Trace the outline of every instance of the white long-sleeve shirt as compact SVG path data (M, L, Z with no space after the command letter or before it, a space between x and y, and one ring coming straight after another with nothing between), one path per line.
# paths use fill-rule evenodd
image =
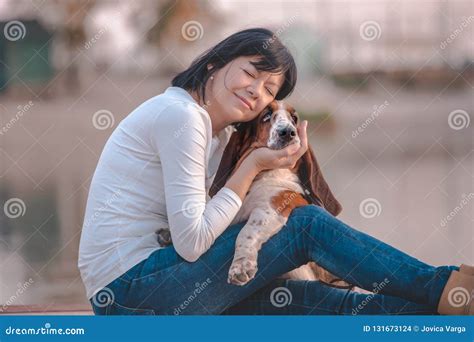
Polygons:
M230 125L213 137L210 117L206 110L199 105L187 91L178 87L168 87L164 93L150 99L138 107L117 126L105 145L90 185L80 244L78 266L89 298L108 284L160 248L155 231L160 228L170 228L174 247L179 255L189 262L193 262L209 249L215 240L229 225L242 205L240 197L229 188L224 187L210 200L208 192L233 129Z

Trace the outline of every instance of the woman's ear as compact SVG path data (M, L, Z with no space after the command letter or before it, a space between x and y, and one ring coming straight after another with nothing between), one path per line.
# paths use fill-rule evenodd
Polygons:
M342 210L341 204L336 200L322 174L321 170L312 149L309 145L308 150L301 158L298 169L298 175L305 192L305 194L310 202L323 207L334 216L337 216Z

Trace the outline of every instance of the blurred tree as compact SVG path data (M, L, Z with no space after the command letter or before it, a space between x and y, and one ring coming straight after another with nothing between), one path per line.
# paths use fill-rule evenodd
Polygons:
M85 23L88 14L96 4L96 0L54 0L54 4L57 8L55 9L63 14L63 19L56 28L57 32L57 38L65 45L65 52L68 56L69 63L65 70L65 74L66 86L70 92L77 92L81 88L80 81L78 55L81 53L79 48L83 47L87 39Z
M157 18L155 24L151 26L146 35L146 42L160 50L166 50L170 51L178 48L180 52L177 57L190 56L195 57L197 44L202 43L201 37L207 42L211 40L213 34L220 32L216 29L223 24L224 18L218 13L210 2L201 0L192 1L178 0L166 0L152 3ZM177 61L176 58L167 58L166 60L162 60L160 72L168 72L173 73L182 68L183 61ZM183 33L183 27L190 22L194 22L189 29L189 34L194 36L188 40ZM163 54L168 53L164 51Z
M178 5L175 0L165 0L157 5L155 10L159 18L159 20L151 27L147 33L147 41L154 45L159 46L162 39L164 33L169 26L172 21L173 17L177 18L183 16L182 6ZM187 10L193 14L193 12L197 12L195 3L191 3L191 9Z

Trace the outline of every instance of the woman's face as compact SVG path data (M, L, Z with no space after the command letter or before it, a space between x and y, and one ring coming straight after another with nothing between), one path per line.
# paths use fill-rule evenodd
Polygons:
M206 92L206 101L209 101L208 110L213 112L224 119L227 123L240 122L246 122L255 118L275 97L284 81L284 75L257 70L250 62L255 62L259 60L260 56L246 56L237 58L230 62L213 74L215 79L208 81Z

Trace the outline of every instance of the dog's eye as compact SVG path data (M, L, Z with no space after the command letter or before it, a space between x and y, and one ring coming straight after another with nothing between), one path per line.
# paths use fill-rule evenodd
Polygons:
M272 115L272 112L271 111L267 111L269 112L265 113L262 119L262 122L266 122L270 120Z
M298 122L298 117L295 115L293 115L291 116L294 123L297 124Z

